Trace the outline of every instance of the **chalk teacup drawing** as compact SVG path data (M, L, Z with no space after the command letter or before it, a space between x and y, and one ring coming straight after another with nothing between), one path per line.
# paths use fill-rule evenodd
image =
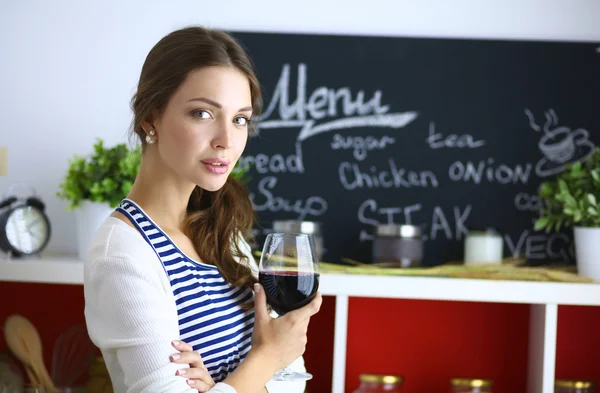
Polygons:
M586 160L594 151L595 145L589 139L589 132L582 128L574 130L565 126L558 126L558 117L552 108L545 113L546 121L543 127L543 133L538 144L538 146L543 156L536 165L536 174L541 177L548 177L562 172L566 169L565 165ZM530 127L537 132L542 131L541 127L535 123L535 120L530 110L526 109L525 112L529 119ZM556 128L551 129L552 125Z
M543 135L540 139L538 146L547 159L555 163L562 164L566 163L574 157L576 153L576 147L581 143L588 141L589 133L584 129L579 129L572 131L566 127L559 127Z

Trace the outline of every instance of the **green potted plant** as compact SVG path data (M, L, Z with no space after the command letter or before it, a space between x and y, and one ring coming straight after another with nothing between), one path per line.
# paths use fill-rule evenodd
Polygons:
M93 152L88 158L76 154L69 161L69 167L57 193L58 197L68 202L67 210L75 211L78 237L78 257L83 258L96 230L123 198L128 194L136 177L141 160L141 148L131 149L124 144L119 144L112 147L106 147L101 139L97 138L93 146Z
M540 216L534 227L538 230L545 229L547 233L553 230L558 231L562 228L573 227L578 273L600 281L600 148L596 148L594 152L586 161L568 165L565 171L558 175L555 180L542 183L539 190L539 195L545 203Z

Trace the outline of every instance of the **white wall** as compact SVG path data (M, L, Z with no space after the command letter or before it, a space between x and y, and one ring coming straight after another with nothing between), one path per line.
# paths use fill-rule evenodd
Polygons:
M0 194L4 193L10 184L23 181L33 184L47 204L54 231L49 251L75 253L74 213L65 212L65 203L54 196L67 166L67 160L74 153L84 154L90 151L94 138L99 135L110 144L124 142L131 119L129 104L145 56L155 42L170 31L188 24L203 24L207 26L235 30L378 35L501 38L600 41L600 1L594 0L325 0L284 1L278 0L243 1L239 0L210 1L196 0L162 1L136 0L120 1L65 1L3 0L0 4L0 145L9 147L9 176L0 177Z

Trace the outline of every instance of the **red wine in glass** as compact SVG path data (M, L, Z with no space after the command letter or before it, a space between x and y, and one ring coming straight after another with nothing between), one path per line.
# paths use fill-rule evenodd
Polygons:
M315 297L319 284L319 274L311 272L285 271L264 271L259 273L259 281L265 291L268 302L275 312L281 316L293 310L300 308L309 303Z
M319 286L319 265L313 238L309 235L299 234L272 233L267 235L260 261L259 272L259 281L264 288L268 303L275 312L280 316L307 305L315 296ZM286 367L278 371L271 379L275 381L298 381L312 379L312 374L297 372Z

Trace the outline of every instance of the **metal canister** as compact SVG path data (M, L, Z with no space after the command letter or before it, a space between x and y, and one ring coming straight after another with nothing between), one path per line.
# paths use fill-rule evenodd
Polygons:
M312 236L318 258L321 260L323 253L323 233L321 224L317 222L293 220L275 220L273 223L273 231L278 233L299 234L306 234Z
M372 254L374 263L391 263L400 267L411 267L420 266L423 256L423 251L422 232L420 227L411 225L385 224L376 226L376 235L373 244Z

